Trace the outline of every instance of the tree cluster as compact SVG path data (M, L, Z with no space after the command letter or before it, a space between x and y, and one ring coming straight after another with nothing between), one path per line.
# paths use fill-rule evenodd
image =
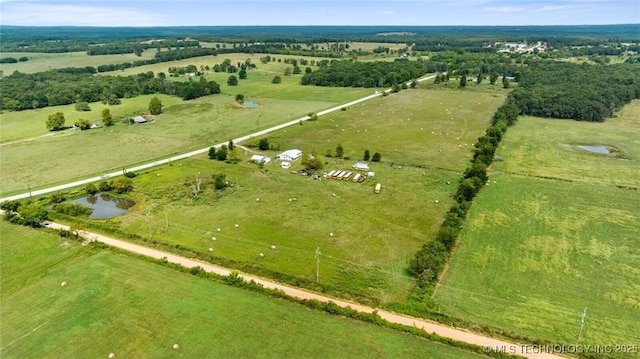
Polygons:
M559 62L536 61L524 68L517 88L509 96L519 108L522 114L536 116L578 120L585 121L602 121L611 116L632 100L640 98L640 67L629 64L619 64L605 66Z
M0 207L5 213L4 215L5 219L11 223L34 227L40 227L42 222L46 221L48 219L49 213L46 207L40 203L31 201L26 202L14 201L7 201L0 203Z
M144 94L160 93L177 96L186 100L214 94L220 93L220 86L214 81L206 81L203 77L198 81L175 82L169 81L160 76L154 77L153 71L129 76L95 76L87 69L80 68L75 72L55 70L31 74L25 74L16 72L0 80L0 110L10 110L15 111L70 104L78 102L94 102L101 101L112 105L118 104L120 98L129 98Z
M301 80L301 85L308 85L342 87L384 87L402 83L421 76L428 72L434 72L443 65L425 61L419 61L397 60L392 62L384 62L380 61L372 62L332 61L328 63L320 63L321 67L315 71L304 75Z

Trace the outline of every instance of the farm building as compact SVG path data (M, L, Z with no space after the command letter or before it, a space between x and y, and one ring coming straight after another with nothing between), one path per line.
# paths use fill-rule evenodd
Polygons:
M289 162L284 161L281 163L281 167L285 169L287 169L291 167L291 163Z
M276 158L278 160L290 161L294 161L301 157L302 155L302 151L295 149L291 149L277 155Z
M369 171L369 164L365 162L358 162L352 166L353 169L359 171Z
M265 164L270 162L272 160L267 156L266 156L255 154L257 155L253 155L250 159L251 162L262 163L264 163Z

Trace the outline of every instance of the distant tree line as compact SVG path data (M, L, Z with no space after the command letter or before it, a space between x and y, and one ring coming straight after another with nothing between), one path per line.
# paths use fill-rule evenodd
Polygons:
M536 61L521 69L522 73L518 82L518 86L510 95L511 100L518 106L522 114L536 116L578 120L585 121L603 121L634 99L640 99L640 67L629 64L619 64L606 66L545 61Z
M90 45L90 47L87 51L87 55L94 56L98 55L121 54L133 53L141 57L142 52L147 49L154 48L160 49L163 48L170 48L172 47L185 49L192 48L199 48L200 46L199 42L194 40L185 41L171 40L163 40L165 41L145 42L144 43L138 42L122 42L100 45Z
M121 98L129 98L145 94L159 93L181 97L186 100L192 99L208 95L220 93L220 86L214 81L207 81L203 78L197 81L175 82L167 80L162 75L154 76L153 71L129 76L94 76L95 69L91 67L86 68L71 68L28 74L16 72L0 80L0 110L10 110L15 111L84 102L93 102L100 101L111 104L118 104Z
M400 83L417 78L429 72L439 72L446 71L446 64L427 61L412 61L398 59L392 62L385 62L381 61L371 62L337 61L332 61L327 63L321 62L318 70L304 75L301 80L301 85L308 85L342 87L385 87Z

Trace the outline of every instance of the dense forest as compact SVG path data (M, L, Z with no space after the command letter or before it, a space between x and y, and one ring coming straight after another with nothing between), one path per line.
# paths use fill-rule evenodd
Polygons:
M588 121L603 121L619 110L633 99L640 99L640 66L627 64L619 64L606 66L545 61L536 61L523 68L518 86L510 95L519 108L522 114L537 116Z
M111 104L118 104L121 98L129 98L144 94L159 93L178 96L186 100L214 94L220 93L220 86L214 81L207 81L201 77L199 81L177 82L166 80L164 76L160 75L156 77L152 72L129 76L94 76L95 70L92 66L85 68L70 68L43 72L32 74L15 73L0 80L0 91L3 95L0 99L0 110L10 110L15 111L82 102L93 102L100 101Z

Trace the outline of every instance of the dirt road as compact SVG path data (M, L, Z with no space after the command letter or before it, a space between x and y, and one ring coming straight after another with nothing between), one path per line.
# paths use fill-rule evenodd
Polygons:
M543 359L562 358L548 353L540 353L541 349L530 345L522 345L511 343L477 334L416 318L381 310L377 310L378 315L387 321L404 325L413 326L441 336L487 348L493 348L529 358ZM159 259L165 259L169 262L179 264L187 268L198 266L209 272L225 276L230 274L232 270L207 263L183 257L177 255L98 234L80 230L77 235L89 240L101 242L113 247L149 257ZM247 281L254 281L268 288L281 290L289 296L302 299L314 299L325 302L331 301L342 307L350 307L358 311L370 313L376 310L375 308L337 299L281 284L265 279L251 275L240 273L240 277ZM56 223L49 222L48 227L60 230L70 230L69 226Z

